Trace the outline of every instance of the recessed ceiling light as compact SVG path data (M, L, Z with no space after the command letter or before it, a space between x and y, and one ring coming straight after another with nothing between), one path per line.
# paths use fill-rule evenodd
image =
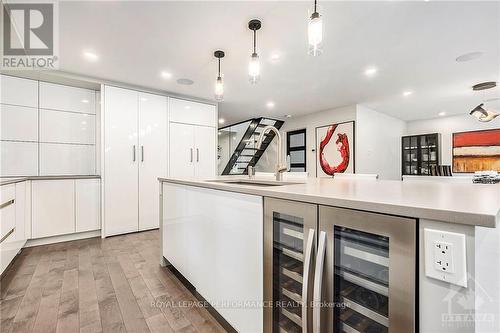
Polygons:
M187 105L183 107L187 110L191 108L191 106L189 105Z
M81 100L81 102L86 104L90 102L86 99L82 99L84 100Z
M176 82L181 85L190 85L194 84L194 81L190 79L185 78L181 78L176 81Z
M445 116L446 114L446 112L442 111L443 112L439 112L438 115L439 116Z
M483 54L483 52L469 52L471 53L466 53L459 56L455 59L458 62L465 62L474 60L480 58Z
M288 114L284 116L286 117L284 118L290 118L293 116L289 114Z
M173 76L172 75L171 73L166 71L162 71L161 74L161 76L165 79L169 79Z
M224 124L225 123L225 119L221 118L220 117L218 121L220 125L221 124Z
M280 59L280 54L276 53L273 53L270 58L271 58L272 61L276 61Z
M266 103L267 108L271 108L270 109L275 107L275 103L271 101L270 101Z
M366 69L365 70L364 74L368 77L372 77L377 74L378 70L376 67L370 67Z
M411 91L404 91L403 94L404 97L407 97L413 94L413 92Z
M87 60L92 61L97 61L98 59L98 55L93 52L89 51L85 51L84 50L83 55Z

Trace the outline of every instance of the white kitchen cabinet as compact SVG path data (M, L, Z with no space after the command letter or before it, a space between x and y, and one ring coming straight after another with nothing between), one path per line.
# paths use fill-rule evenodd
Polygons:
M214 127L217 123L217 110L215 105L206 104L197 102L174 98L169 98L170 121L173 122Z
M195 126L194 129L195 153L195 176L199 179L207 179L216 176L216 129L212 127L200 126Z
M114 87L105 86L104 101L105 105L104 118L105 125L104 142L104 231L106 236L138 231L138 142L137 138L138 102L138 92Z
M62 143L83 144L91 145L95 144L95 115L81 113L63 112L45 109L40 109L40 141L43 142Z
M193 177L195 173L194 150L195 143L194 140L194 126L192 125L176 123L170 123L170 148L169 152L170 158L170 176L180 178Z
M38 174L38 143L34 142L26 142L0 141L0 168L2 176L29 176Z
M39 238L67 234L75 232L75 188L73 179L66 180L38 180L32 182L32 238Z
M0 139L3 140L30 141L36 142L38 139L38 109L35 108L11 105L0 104L0 123L1 127L0 132Z
M27 181L23 181L15 184L15 192L16 196L15 209L16 213L15 214L16 225L15 234L15 238L17 242L20 242L19 249L24 245L27 239L26 226L26 220L29 218L27 206L29 205L29 201L27 195Z
M143 93L139 93L138 123L139 135L139 230L145 230L159 227L159 194L158 177L167 175L167 169L168 157L167 152L168 148L167 141L167 99L163 96L149 94Z
M75 179L75 218L76 232L83 232L101 229L100 220L100 179Z
M62 85L44 82L40 82L40 109L48 109L66 111L95 114L95 91L93 90Z
M67 144L47 143L39 143L40 167L40 175L46 176L49 175L95 175L95 145L89 145Z
M7 104L37 108L38 106L38 81L10 76L4 75L0 75L0 103Z
M216 176L216 138L215 140L216 131L214 127L210 127L175 123L170 122L170 177L189 178L196 177L200 179L206 179Z

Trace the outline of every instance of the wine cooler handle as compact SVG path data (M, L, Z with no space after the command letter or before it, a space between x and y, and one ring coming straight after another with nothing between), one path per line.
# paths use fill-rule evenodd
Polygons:
M312 263L312 259L314 242L315 230L313 229L309 229L304 260L303 280L302 289L302 333L308 333L308 313L309 305L308 298L309 284L310 270Z
M193 160L193 148L190 148L190 161L192 164Z
M324 266L324 260L326 252L326 233L323 231L321 231L319 236L318 247L318 254L317 252L315 271L314 278L313 301L313 333L317 333L321 332L321 311L322 286Z

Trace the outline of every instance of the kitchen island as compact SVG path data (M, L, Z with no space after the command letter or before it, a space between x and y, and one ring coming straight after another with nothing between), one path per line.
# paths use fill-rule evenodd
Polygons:
M188 280L194 287L233 328L241 332L269 332L275 329L292 332L305 327L312 331L312 326L326 332L339 325L347 332L365 331L368 326L374 330L434 332L498 332L500 288L500 234L497 227L500 217L500 185L491 185L340 179L311 179L301 182L252 181L221 177L210 181L160 178L162 253L162 264L170 264ZM354 289L376 294L382 308L375 311L344 291ZM261 302L279 300L302 305L299 309L267 307ZM311 302L347 305L347 309L310 307ZM452 245L442 261L432 246ZM355 315L363 317L355 323ZM425 301L426 307L417 307Z

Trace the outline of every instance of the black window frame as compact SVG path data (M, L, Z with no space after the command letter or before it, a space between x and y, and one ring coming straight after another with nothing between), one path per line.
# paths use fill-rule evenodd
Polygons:
M286 154L288 156L289 156L291 151L304 151L304 163L292 163L290 160L290 168L303 168L305 173L307 170L307 152L306 147L307 145L306 128L302 129L287 132ZM304 134L304 145L302 146L290 147L290 138L292 135L296 135L298 134Z

